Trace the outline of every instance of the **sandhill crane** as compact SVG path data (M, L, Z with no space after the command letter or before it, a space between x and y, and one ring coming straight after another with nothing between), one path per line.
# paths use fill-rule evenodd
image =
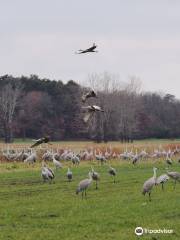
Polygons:
M79 54L80 54L92 52L99 52L94 50L98 47L97 46L94 42L93 45L91 47L84 50L80 50L82 49L78 50L79 51L74 53Z
M171 166L173 162L172 161L169 157L167 153L166 162L169 166Z
M25 151L20 151L22 152L19 152L15 154L15 158L12 160L16 160L14 161L19 160L17 161L21 160L22 160L22 156L24 152Z
M167 153L167 157L171 158L173 155L174 153L170 148Z
M167 155L167 152L164 150L161 151L161 156L164 157L168 156Z
M139 159L139 157L136 149L136 154L132 156L132 161L133 165L135 165Z
M176 182L179 181L180 183L180 173L178 172L171 172L167 171L167 175L174 180L174 190L176 186Z
M101 163L101 165L105 162L108 160L104 157L106 156L101 155L97 156L99 155L96 155L96 160L100 161Z
M72 171L70 169L69 167L66 175L68 179L69 182L72 181L72 176L73 178Z
M162 190L164 190L164 183L165 183L169 180L169 176L166 174L164 174L160 176L156 179L156 183L157 185L161 184L162 186Z
M112 154L112 150L111 147L109 153L107 147L106 150L104 154L104 155L106 159L106 160L111 158Z
M84 196L84 192L86 197L86 192L87 188L91 185L92 181L92 177L90 172L89 174L89 178L85 179L81 181L80 182L76 190L76 194L79 194L77 193L82 192L82 200Z
M3 150L3 155L8 161L17 160L17 158L19 154L18 155L17 150L9 149L9 145L7 149L5 152Z
M95 112L104 112L104 111L100 106L94 105L90 105L92 106L86 106L82 107L82 108L87 110L87 112L84 117L83 119L86 124L90 119L91 118L92 118Z
M49 140L50 142L50 137L48 136L44 136L46 137L43 137L34 141L36 142L32 145L31 144L31 148L33 148L43 143L49 143L50 145Z
M73 155L71 160L74 165L79 165L80 161L80 160L79 156L78 156L74 154Z
M74 155L74 153L70 150L67 151L63 154L61 155L61 159L68 160L72 160L72 159Z
M113 159L117 158L117 153L115 152L113 152L112 157Z
M108 160L106 158L105 155L104 157L101 151L99 150L98 149L98 153L97 155L97 151L95 148L95 157L97 161L100 161L101 165Z
M35 154L37 153L32 153L23 161L26 163L32 164L36 162L37 155Z
M69 151L67 149L62 152L64 153L61 153L60 158L62 160L66 160L66 156L68 155Z
M137 157L139 156L133 156L132 160L132 164L135 165L137 162L139 158Z
M41 175L45 183L46 180L50 180L50 183L54 178L55 176L53 170L49 168L48 168L43 162L42 167Z
M117 173L115 169L110 166L109 167L108 173L112 176L114 177L114 184L115 182L115 177Z
M60 154L56 152L56 153L53 154L54 158L58 161L60 161Z
M94 90L92 90L88 92L83 94L82 97L82 102L85 103L87 99L93 97L97 97L97 95Z
M152 177L145 181L143 186L142 193L144 196L147 192L149 195L149 201L151 201L151 192L153 187L156 183L156 174L157 168L154 167L153 170L153 177Z
M148 156L148 154L145 149L143 150L139 153L139 157L144 159L145 158L149 157Z
M96 189L98 189L98 181L100 180L100 176L98 172L97 174L96 170L95 172L92 166L91 168L91 175L93 180L96 181Z
M93 160L94 156L93 154L93 150L91 149L90 151L86 150L83 155L84 160L90 160L88 161Z
M42 159L46 161L49 161L53 159L53 153L51 151L47 150L42 156Z
M57 171L58 168L62 168L62 163L56 160L53 154L53 163Z
M174 155L178 154L180 151L179 147L176 145L176 147L173 152Z
M124 152L119 154L119 158L125 160L131 159L134 155L133 156L132 151L130 152L127 151L127 148Z

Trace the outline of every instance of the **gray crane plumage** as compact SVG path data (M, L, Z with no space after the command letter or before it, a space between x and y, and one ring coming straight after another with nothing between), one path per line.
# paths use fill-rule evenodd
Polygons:
M70 169L69 167L66 175L68 179L69 182L73 180L72 179L73 175L71 170Z
M171 166L173 162L172 161L169 157L168 159L167 157L166 162L169 166Z
M43 163L42 168L41 175L44 181L48 180L49 181L51 182L54 178L55 176L53 170L49 168L44 164Z
M58 168L62 168L63 167L61 162L56 160L53 154L52 160L53 158L53 163L55 167L56 171Z
M154 167L153 170L154 174L152 175L154 176L145 181L143 186L142 193L144 195L146 195L147 192L149 195L149 201L151 201L151 192L153 187L156 183L156 174L157 168Z
M82 108L87 110L87 112L84 117L83 119L86 124L90 119L91 118L92 118L95 112L104 112L104 111L100 106L94 105L90 105L92 106L86 106L82 107Z
M180 173L178 172L171 172L167 171L167 175L174 180L174 190L176 186L176 182L179 181L180 183Z
M85 103L88 98L90 98L95 97L96 99L97 95L94 90L92 90L88 92L83 94L82 97L82 102Z
M169 176L166 174L162 174L164 175L160 175L156 180L156 184L158 185L161 184L162 188L163 191L164 189L164 184L169 180Z
M91 185L92 181L91 173L89 173L89 178L85 179L81 181L80 182L76 190L76 194L79 194L77 193L82 192L82 200L83 198L85 193L85 198L87 194L86 193L87 188Z
M92 179L96 182L96 189L98 189L98 181L100 180L100 176L99 173L98 173L95 171L94 170L91 166L91 175Z
M117 173L115 169L110 166L109 167L108 173L112 176L114 177L114 184L115 182L115 177Z
M30 153L32 154L28 156L24 161L26 163L32 164L36 162L36 157L37 159L36 153Z

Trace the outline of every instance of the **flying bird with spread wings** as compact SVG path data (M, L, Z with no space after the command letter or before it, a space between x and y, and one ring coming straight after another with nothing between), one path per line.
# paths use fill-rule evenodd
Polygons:
M93 45L91 47L84 50L80 50L82 49L78 50L79 51L74 53L79 54L94 52L99 52L95 50L97 47L97 46L94 42Z
M81 100L82 98L82 102L85 103L87 99L93 97L97 98L97 95L94 90L90 90L90 91L83 94Z
M36 142L32 145L31 144L31 148L33 148L43 143L47 143L52 144L48 142L50 141L50 137L48 136L44 136L46 137L43 137L34 141Z
M86 106L81 108L88 110L87 111L87 112L84 117L83 119L86 124L94 114L96 112L104 112L104 111L101 107L96 105L91 105L93 106Z

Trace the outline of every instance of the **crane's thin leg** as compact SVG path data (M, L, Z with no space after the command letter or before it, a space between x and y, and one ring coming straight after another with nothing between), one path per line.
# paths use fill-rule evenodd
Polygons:
M87 197L86 190L85 191L85 197Z
M174 186L174 191L176 187L176 181L175 179Z
M115 175L114 177L114 184L115 182Z
M84 191L82 191L82 198L83 200Z
M149 192L149 201L151 201L151 192Z
M162 182L162 189L164 192L164 184Z
M96 182L96 189L98 189L97 179Z

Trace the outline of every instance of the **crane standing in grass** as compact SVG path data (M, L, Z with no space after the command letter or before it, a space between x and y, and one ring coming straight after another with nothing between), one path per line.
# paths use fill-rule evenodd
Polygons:
M73 180L72 179L73 175L71 170L70 169L69 167L66 175L69 182Z
M51 182L54 178L55 176L53 170L49 168L48 168L43 162L42 167L41 175L45 183L46 180Z
M31 152L31 154L23 161L26 163L30 164L34 164L36 161L37 157L36 152Z
M96 189L98 189L98 181L100 180L100 176L98 172L97 174L96 170L95 172L92 166L91 168L91 174L92 178L96 183Z
M86 195L86 192L87 188L91 185L92 181L92 177L90 171L89 173L89 178L85 179L81 181L80 182L76 190L76 194L79 194L77 193L82 192L82 200L84 197L84 193L86 198L87 193Z
M154 167L153 169L154 175L153 173L153 177L152 177L145 181L145 182L143 186L142 193L144 196L147 192L149 195L149 201L151 201L151 192L153 187L156 183L156 176L157 168Z
M160 176L156 179L156 183L157 185L161 184L163 192L164 190L164 184L169 180L169 176L166 174L164 174Z
M179 181L180 183L180 173L178 172L171 172L167 171L167 175L174 180L174 190L176 186L176 182Z
M114 177L114 184L115 182L115 177L117 173L115 169L110 166L109 167L108 173L112 176Z
M172 162L173 163L171 158L170 158L168 154L167 153L166 162L168 166L172 166Z
M58 168L62 168L62 163L56 160L54 156L53 157L53 163L57 171Z

